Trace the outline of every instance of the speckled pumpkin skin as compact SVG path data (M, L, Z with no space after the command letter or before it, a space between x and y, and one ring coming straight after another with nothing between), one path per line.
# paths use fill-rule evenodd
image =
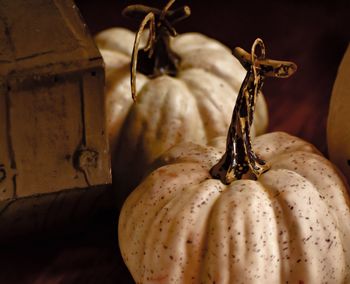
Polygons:
M349 200L346 185L331 163L319 154L313 146L297 138L284 133L277 132L263 135L256 138L253 144L256 153L271 164L271 169L262 175L257 181L246 179L236 181L227 186L209 176L209 170L223 154L225 139L215 139L215 147L198 145L190 143L175 146L164 154L156 163L155 169L136 189L128 198L123 206L119 221L119 242L122 255L136 283L264 283L349 283L350 245L350 227Z
M177 77L162 76L151 79L141 74L137 74L137 104L131 100L129 64L135 35L131 31L120 28L114 28L102 32L95 37L96 42L104 59L106 67L106 100L107 120L111 149L115 184L118 184L118 190L125 188L132 189L136 186L151 162L166 150L179 142L190 141L197 143L205 143L214 137L226 134L230 121L234 103L246 72L227 47L218 42L203 35L195 33L181 34L171 40L171 48L182 58ZM267 111L264 99L261 95L257 102L257 109L252 132L258 134L263 133L267 126Z

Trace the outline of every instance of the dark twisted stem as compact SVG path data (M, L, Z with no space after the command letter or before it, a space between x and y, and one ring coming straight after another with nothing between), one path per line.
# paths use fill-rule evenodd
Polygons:
M122 11L122 15L126 17L134 19L138 21L142 21L147 14L151 12L155 15L156 21L158 21L162 12L160 9L143 5L131 5L127 7ZM172 25L190 16L190 8L187 6L182 6L184 7L180 7L173 10L168 10L166 13L166 18L168 22Z
M172 76L176 76L180 58L176 53L171 50L170 43L170 38L176 36L176 31L173 26L176 23L186 18L190 15L190 8L187 6L181 7L174 10L170 10L170 7L176 0L170 0L162 10L155 8L142 5L133 5L126 7L123 11L123 15L142 21L135 40L131 66L131 75L132 95L135 100L136 94L136 70L150 77L154 77L166 74ZM148 44L145 48L139 50L139 43L141 35L147 24L151 27L149 35Z
M236 48L233 53L247 71L247 72L239 92L234 109L227 137L226 147L226 151L221 159L210 171L213 178L219 179L225 184L229 184L234 180L239 179L250 170L256 178L269 169L267 163L256 155L252 148L250 133L250 129L253 122L255 108L257 97L261 92L265 77L276 77L283 78L288 77L294 73L296 69L296 65L291 62L278 61L265 59L265 49L262 40L257 39L253 45L251 54L240 48ZM256 54L256 48L260 46L262 54L258 57Z

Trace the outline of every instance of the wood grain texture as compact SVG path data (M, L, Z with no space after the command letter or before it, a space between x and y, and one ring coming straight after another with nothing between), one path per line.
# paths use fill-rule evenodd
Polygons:
M0 161L2 174L0 178L0 240L23 231L45 231L46 226L52 227L56 223L66 224L73 220L72 215L80 216L83 208L89 212L92 204L99 203L94 199L89 201L87 197L98 197L106 186L111 183L110 159L105 128L104 99L104 67L102 58L92 38L86 31L79 14L72 4L71 0L53 1L41 0L25 1L0 0L0 7L0 125ZM89 192L92 187L100 186L99 192L95 194ZM60 206L66 209L61 211Z
M192 31L202 32L221 41L230 47L240 46L248 50L256 37L263 38L267 47L267 56L276 59L296 61L299 71L289 80L266 80L264 90L270 110L270 131L282 130L301 137L315 144L322 152L326 154L326 123L329 100L338 65L350 39L350 32L348 18L350 7L348 1L280 1L264 1L264 7L261 1L242 2L221 0L206 2L196 0L191 2L192 16L177 26L179 32ZM118 254L116 229L117 215L112 212L106 212L90 220L88 225L80 228L78 234L61 231L54 236L35 241L22 239L12 244L0 247L0 283L33 283L37 284L76 283L133 283ZM92 33L95 33L105 28L117 25L128 27L137 27L129 20L122 19L119 12L128 3L154 3L161 7L165 1L117 1L107 0L100 3L92 0L80 0L76 2ZM177 1L177 5L186 1Z

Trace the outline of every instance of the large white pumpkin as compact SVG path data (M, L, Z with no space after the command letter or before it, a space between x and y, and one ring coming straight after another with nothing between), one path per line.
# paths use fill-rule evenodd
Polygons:
M232 102L236 99L240 86L245 74L245 70L233 56L229 49L217 41L197 33L189 33L181 34L171 39L171 48L181 59L177 76L173 77L165 75L154 78L149 78L139 73L137 75L137 103L132 101L130 87L130 61L135 35L132 31L121 28L112 28L99 33L95 39L106 64L106 106L114 175L114 181L120 191L126 190L126 194L137 185L149 164L167 149L180 142L189 141L197 143L205 143L214 137L226 134L233 108ZM267 126L268 119L266 106L263 96L259 96L257 104L257 112L252 131L253 135L263 133Z
M253 120L255 99L261 88L265 76L288 77L297 69L292 62L273 61L265 58L265 49L262 40L258 39L253 44L251 56L242 49L235 49L235 54L246 68L248 72L238 96L227 137L217 138L208 146L191 143L183 143L175 146L163 154L154 164L154 169L130 195L124 204L119 219L119 243L122 255L136 283L218 283L223 284L244 283L249 284L272 283L306 283L310 284L329 283L350 283L350 213L347 186L335 167L310 144L300 139L281 132L271 133L256 137L251 145L249 129ZM259 57L256 51L258 45L262 49Z
M350 44L339 67L339 68L337 77L333 88L330 105L328 119L327 137L328 141L328 147L330 158L342 171L350 182Z
M350 221L349 202L346 185L331 163L321 156L313 146L295 137L282 133L270 133L256 138L254 145L257 154L268 162L272 168L256 180L248 179L237 180L226 186L221 181L211 178L209 171L223 153L224 138L217 148L192 144L184 144L176 146L162 156L158 163L158 167L141 183L125 202L119 220L119 243L123 257L136 283L316 283L349 283L350 261Z

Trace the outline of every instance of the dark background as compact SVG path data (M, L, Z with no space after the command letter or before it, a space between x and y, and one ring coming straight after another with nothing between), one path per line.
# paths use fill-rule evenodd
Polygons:
M248 51L256 37L260 37L264 40L269 58L294 61L298 66L298 72L288 80L267 79L263 90L269 106L270 130L282 130L301 137L315 144L326 155L326 124L329 101L338 66L350 40L350 1L255 1L198 1L177 1L174 6L189 5L192 10L192 16L177 25L178 32L196 31L217 39L231 48L239 45ZM105 212L88 221L89 225L79 228L73 233L66 231L55 232L56 237L44 237L33 241L33 237L22 238L14 244L0 246L0 283L33 283L37 284L54 283L127 283L131 282L118 254L116 231L116 217L109 212ZM76 2L92 34L113 26L122 26L134 29L138 26L133 20L121 18L120 11L128 4L140 3L162 7L166 1L105 1L77 0Z
M193 14L175 27L179 33L193 31L203 33L220 41L232 49L238 45L249 51L254 40L259 37L265 41L268 58L294 61L298 66L298 71L293 77L287 80L267 79L263 90L269 105L270 117L270 131L283 130L306 139L316 145L326 155L326 120L330 95L338 66L350 39L350 1L279 1L275 0L263 1L224 1L220 0L212 1L188 1L178 0L173 6L189 5ZM105 1L77 0L76 3L87 23L92 34L113 26L120 26L135 29L139 26L135 21L123 18L119 13L126 5L137 3L162 7L166 1L132 1L128 0L116 1L109 0Z

